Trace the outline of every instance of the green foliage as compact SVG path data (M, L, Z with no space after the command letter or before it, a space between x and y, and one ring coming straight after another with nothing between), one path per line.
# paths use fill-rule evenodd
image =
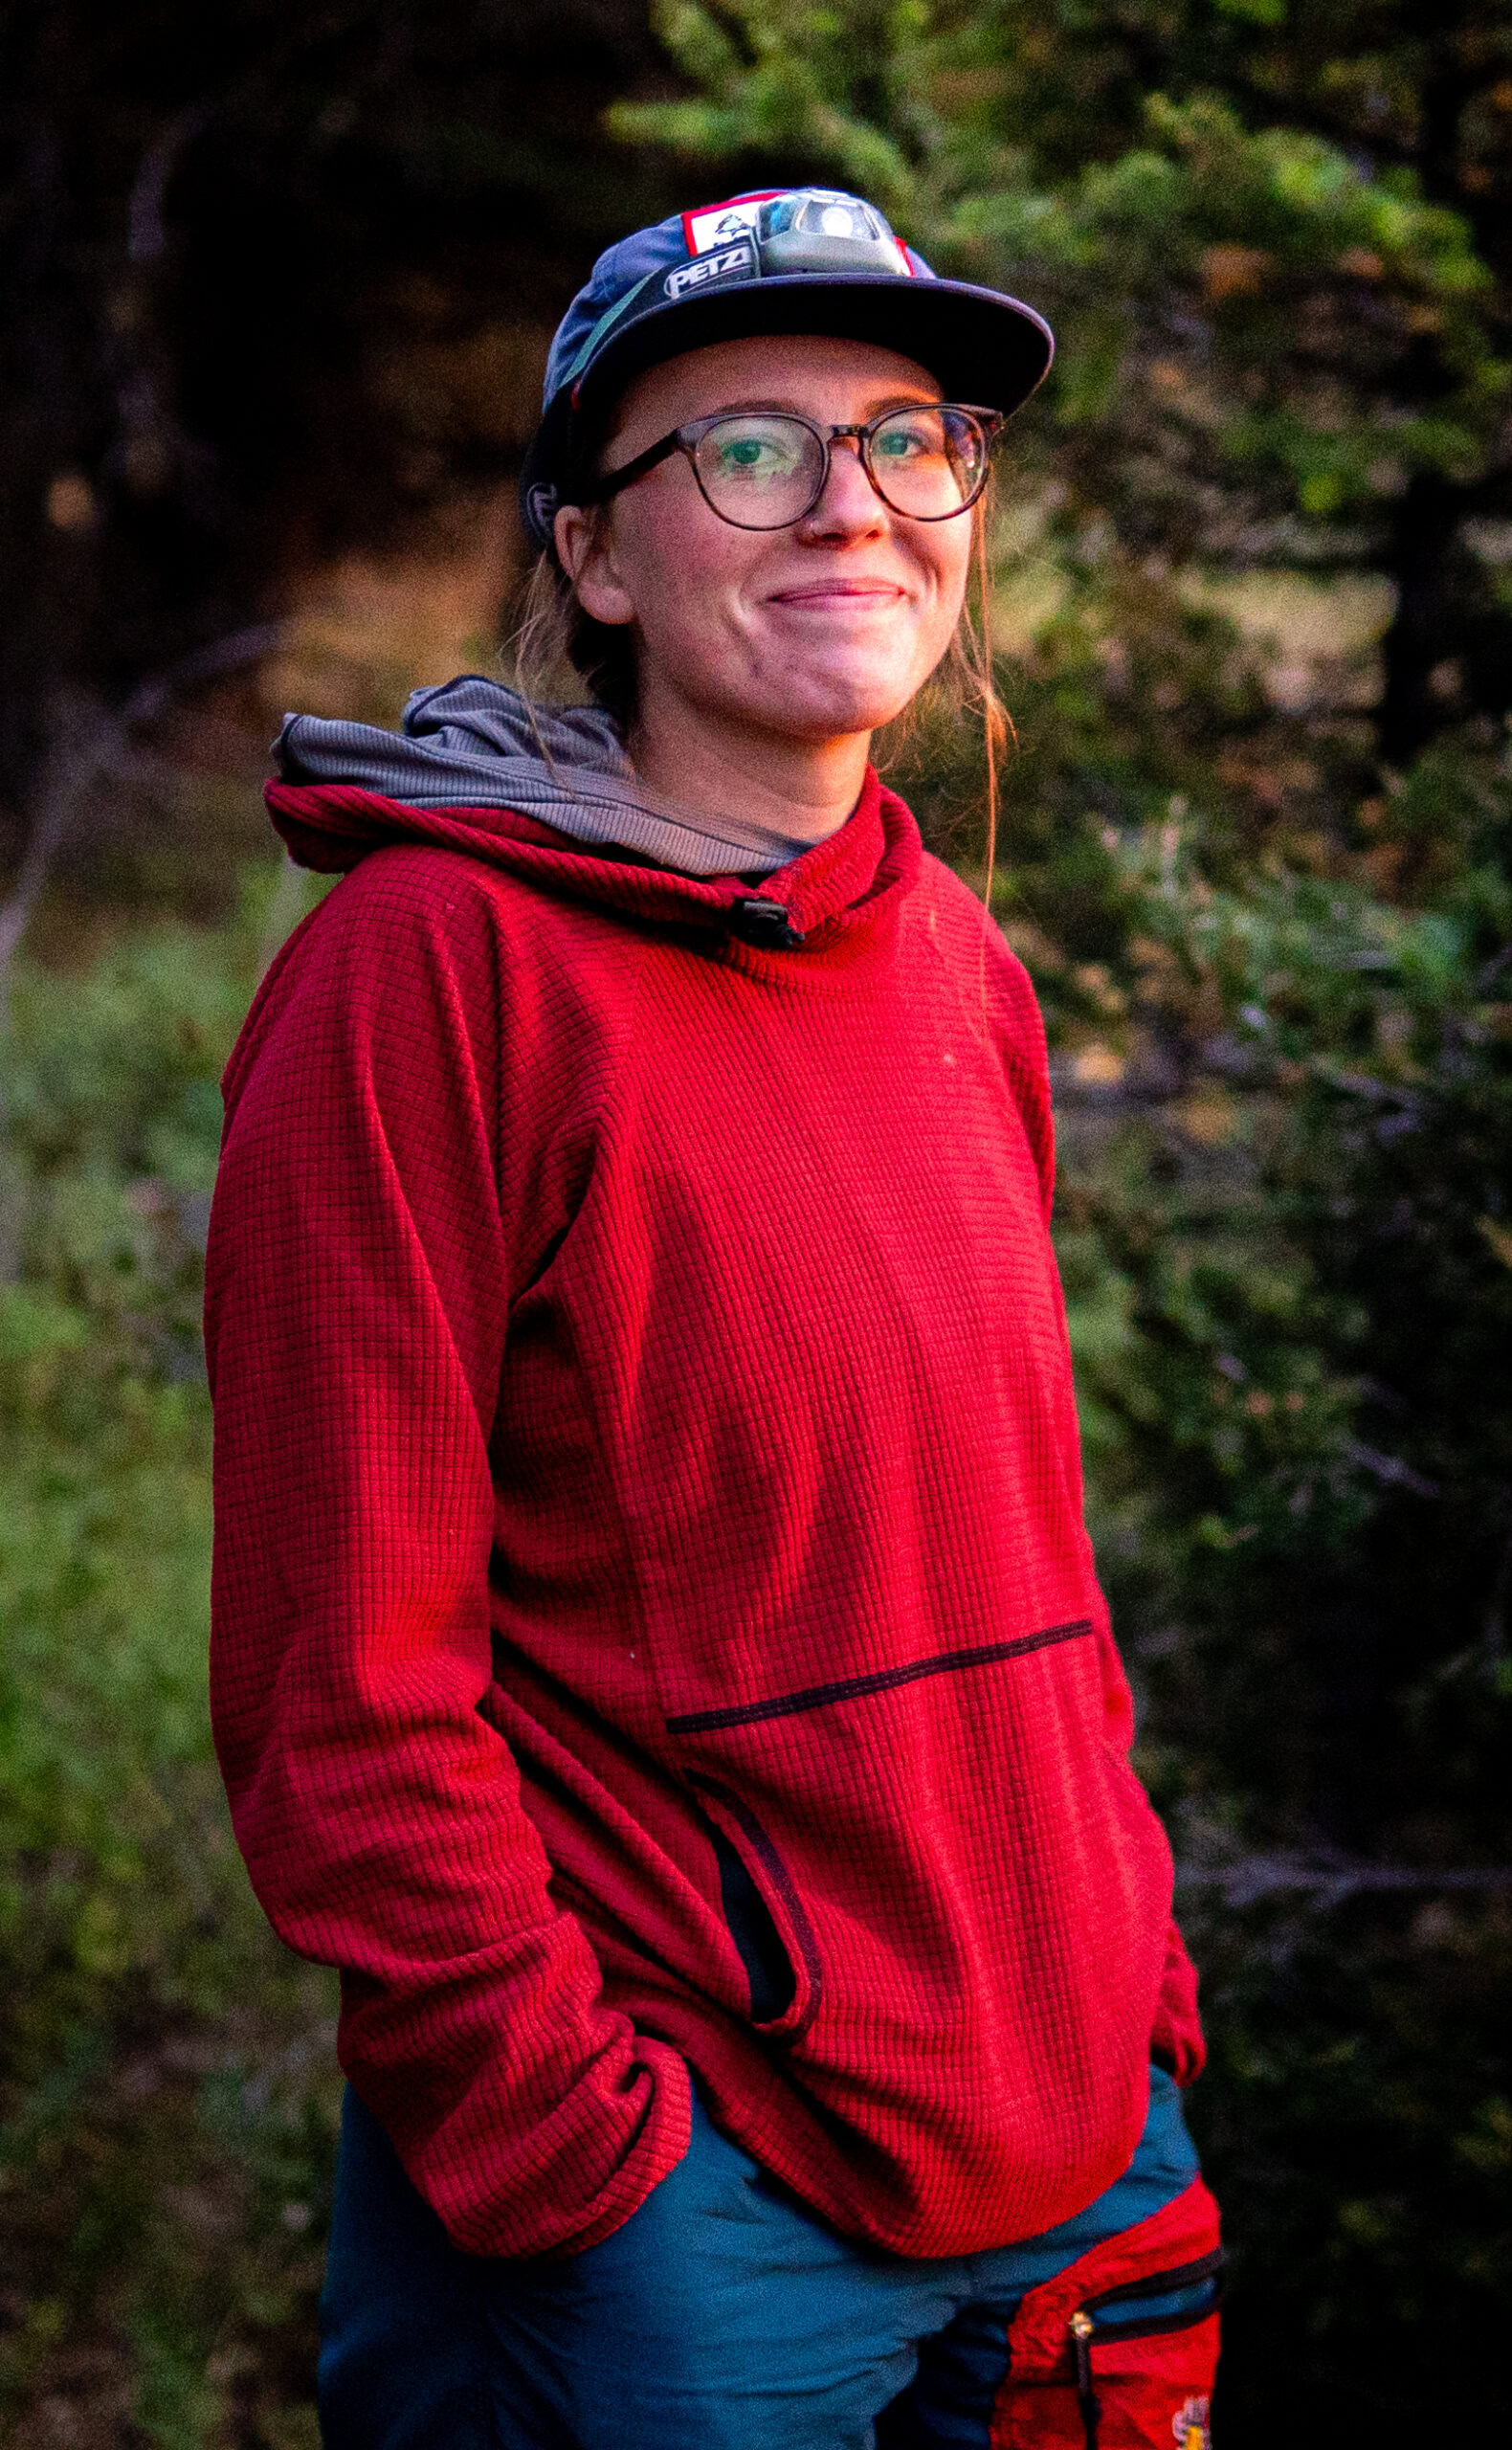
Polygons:
M128 1969L196 1987L195 1910L186 1896L182 1929L163 1929L162 1898L213 1881L223 1835L203 1763L201 1642L208 1553L202 1501L210 1424L194 1345L198 1269L193 1229L212 1177L218 1131L216 1072L236 991L183 938L153 945L83 981L24 974L17 996L11 1129L28 1191L21 1282L0 1288L0 1390L9 1436L0 1568L6 1624L3 1824L8 1877L0 1901L6 1945L35 1966L71 1964L82 2014ZM129 1727L141 1746L123 1782L120 1756L90 1740L102 1729Z
M16 981L9 1101L12 1188L21 1192L21 1274L0 1289L0 1958L9 2005L0 2048L0 2267L7 2275L0 2346L0 2439L53 2388L165 2450L300 2437L254 2429L305 2396L334 2115L327 1980L283 1956L253 1902L233 1842L208 1736L205 1680L210 1530L210 1410L198 1343L200 1259L220 1127L217 1081L253 978L250 917L225 931L146 930L79 972L25 969Z
M661 0L653 11L658 32L699 96L653 105L620 102L607 116L613 133L719 159L751 149L822 160L861 189L901 209L913 189L909 143L916 116L910 73L913 46L929 25L923 0L857 0L844 8L816 8L800 0L776 0L776 6L713 10L690 0Z
M1423 196L1418 173L1392 164L1371 173L1345 145L1295 125L1253 125L1218 92L1148 93L1133 124L1089 122L1070 161L1042 70L1053 40L1041 11L878 6L698 6L679 0L660 13L668 48L710 99L617 108L616 128L716 159L767 151L873 190L940 269L1021 291L1049 310L1060 332L1062 368L1051 398L1058 418L1086 432L1078 472L1125 495L1135 479L1128 460L1155 446L1167 465L1164 484L1141 484L1145 525L1156 504L1184 544L1217 545L1182 480L1202 458L1247 492L1250 518L1296 515L1337 526L1369 515L1423 470L1469 483L1485 474L1499 449L1512 374L1505 312L1465 216ZM1102 11L1059 11L1073 43ZM1110 9L1102 27L1112 41L1128 20ZM1234 13L1271 26L1281 16L1246 8ZM1176 43L1162 63L1190 77Z

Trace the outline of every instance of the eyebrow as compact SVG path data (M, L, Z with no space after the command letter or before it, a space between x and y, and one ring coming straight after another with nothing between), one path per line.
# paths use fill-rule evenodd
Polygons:
M812 412L799 406L792 398L757 397L733 400L703 413L719 415L759 412L794 414L809 417ZM893 392L875 399L860 422L866 422L894 409L944 405L944 392L925 397L913 393ZM812 420L823 424L824 419Z

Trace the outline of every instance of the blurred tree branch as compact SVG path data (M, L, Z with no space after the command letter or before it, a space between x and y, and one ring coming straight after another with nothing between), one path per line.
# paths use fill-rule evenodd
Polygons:
M140 682L121 709L109 712L79 692L60 687L53 701L49 753L25 851L13 889L0 906L0 996L7 970L41 896L51 863L67 835L75 828L92 786L121 763L133 734L160 719L170 704L191 689L259 662L276 647L281 634L280 623L256 624L194 651Z
M19 1262L20 1195L10 1148L5 1080L11 1043L11 963L46 885L52 861L79 820L93 789L123 762L134 734L158 721L173 702L194 687L256 664L274 649L280 635L279 624L263 622L195 650L140 682L120 709L107 710L78 688L58 685L50 707L48 754L21 863L12 890L0 906L0 1283L13 1281Z

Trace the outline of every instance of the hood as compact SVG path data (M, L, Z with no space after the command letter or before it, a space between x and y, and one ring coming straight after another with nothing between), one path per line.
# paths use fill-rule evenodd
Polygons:
M821 843L807 845L723 813L711 822L643 791L611 719L597 708L532 710L516 693L476 675L411 696L399 731L292 714L274 746L280 776L265 788L272 820L297 863L323 873L346 872L380 846L422 842L470 855L556 896L599 903L639 920L706 928L780 951L854 933L912 888L923 849L911 813L868 768L860 796L847 823Z
M466 675L410 696L397 733L354 722L288 714L273 750L282 779L296 783L333 781L359 786L396 803L422 808L500 807L538 816L578 839L619 847L691 877L772 870L801 855L807 844L747 821L701 814L648 791L638 781L614 720L599 706L535 707L507 686L481 676Z

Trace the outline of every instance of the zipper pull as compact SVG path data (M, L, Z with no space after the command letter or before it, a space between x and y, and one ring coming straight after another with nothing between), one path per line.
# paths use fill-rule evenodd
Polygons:
M1068 2319L1076 2378L1078 2401L1084 2434L1085 2450L1098 2450L1101 2407L1095 2390L1091 2362L1090 2348L1095 2327L1091 2315L1083 2309L1078 2309Z

